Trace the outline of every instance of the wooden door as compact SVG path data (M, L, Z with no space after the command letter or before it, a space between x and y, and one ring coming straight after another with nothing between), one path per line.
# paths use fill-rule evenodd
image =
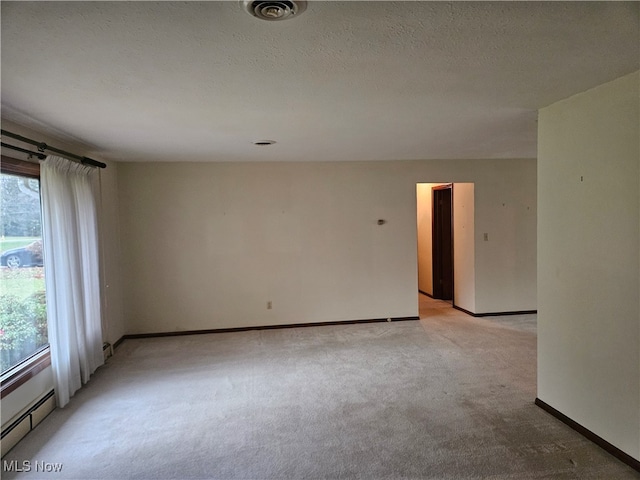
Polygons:
M432 246L433 282L433 297L437 299L449 300L453 300L453 233L452 228L453 224L452 219L453 210L452 205L452 185L433 187Z

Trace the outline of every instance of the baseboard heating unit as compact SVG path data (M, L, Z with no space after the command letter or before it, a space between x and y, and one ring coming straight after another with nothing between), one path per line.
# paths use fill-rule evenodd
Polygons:
M1 455L3 456L25 436L33 429L50 413L56 408L56 404L54 392L55 391L51 390L37 401L28 409L6 428L2 430L0 443Z

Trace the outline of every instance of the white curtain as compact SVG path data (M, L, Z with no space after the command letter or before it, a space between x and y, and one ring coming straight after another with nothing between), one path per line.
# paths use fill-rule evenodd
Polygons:
M103 363L99 273L99 258L96 204L96 169L55 156L49 156L41 165L41 192L43 212L43 237L48 330L54 385L58 406L63 407L78 389L89 380L90 375Z

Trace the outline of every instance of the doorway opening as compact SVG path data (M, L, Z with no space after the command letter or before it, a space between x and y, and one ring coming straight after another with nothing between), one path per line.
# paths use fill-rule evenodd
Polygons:
M474 253L475 249L474 228L474 183L468 183L438 182L440 183L417 183L416 188L417 207L418 279L418 288L419 292L435 299L440 299L470 311L475 310L475 272Z

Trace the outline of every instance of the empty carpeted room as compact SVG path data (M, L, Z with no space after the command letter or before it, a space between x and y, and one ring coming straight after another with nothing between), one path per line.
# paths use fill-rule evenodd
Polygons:
M516 2L231 0L195 2L1 2L1 103L0 360L2 368L2 477L28 479L372 479L640 479L640 2Z

